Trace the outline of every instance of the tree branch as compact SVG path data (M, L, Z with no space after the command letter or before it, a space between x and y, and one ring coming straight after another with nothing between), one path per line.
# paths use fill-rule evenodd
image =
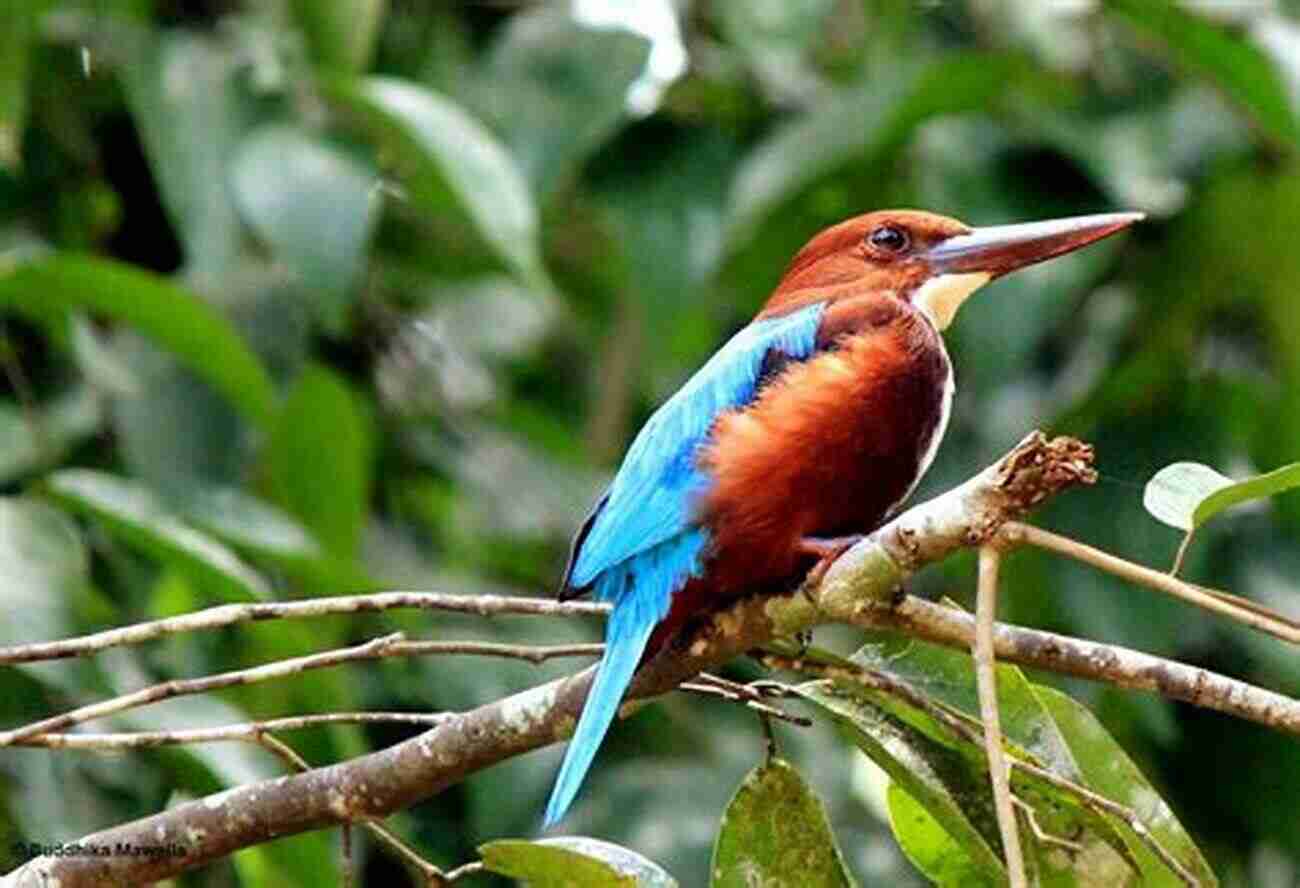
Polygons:
M600 655L604 646L597 644L560 645L535 647L469 641L409 641L399 632L358 645L193 679L174 679L40 720L9 731L0 732L0 747L15 745L40 735L64 730L72 726L171 698L266 681L355 661L435 654L458 654L500 656L527 660L535 664L557 657Z
M79 842L96 846L177 844L186 849L184 856L36 858L0 881L0 886L57 883L63 888L118 883L139 884L162 879L276 837L389 814L435 795L487 766L565 738L574 728L595 671L591 669L443 719L436 727L402 743L349 761L289 777L239 787L85 837ZM633 699L654 696L769 640L833 620L889 629L967 649L974 632L969 615L897 593L900 582L916 570L961 548L985 543L1005 522L1023 517L1036 504L1065 488L1092 480L1091 449L1072 439L1051 440L1034 432L1002 460L959 487L906 512L842 555L817 586L792 595L745 599L685 630L640 670L629 693ZM1300 703L1222 676L1134 652L1016 627L998 626L994 646L1001 659L1164 693L1300 734Z
M610 608L609 604L493 595L461 595L426 592L391 591L366 595L336 596L289 602L260 602L224 605L164 619L131 625L70 639L0 647L0 665L6 665L83 656L119 646L137 644L179 633L209 630L242 623L279 619L298 619L331 615L381 612L394 609L421 609L447 611L479 616L516 615L568 616L573 615L606 615Z
M1025 867L1009 780L1009 771L1002 749L1003 739L998 706L993 635L1001 553L994 545L986 543L979 550L976 630L971 649L977 681L977 687L983 730L983 738L996 814L1002 842L1010 888L1027 888Z

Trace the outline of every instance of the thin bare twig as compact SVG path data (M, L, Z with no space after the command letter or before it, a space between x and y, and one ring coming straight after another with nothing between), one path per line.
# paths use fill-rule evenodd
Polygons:
M461 654L502 656L523 659L538 663L553 657L582 656L601 653L602 645L563 645L530 648L521 646L476 642L442 642L408 641L400 631L359 645L275 662L256 667L192 679L175 679L41 720L0 734L0 747L15 745L20 741L42 734L62 731L71 726L178 696L189 695L281 678L311 670L336 666L343 663L392 657L435 654Z
M385 655L390 646L404 639L402 633L395 633L355 646L276 662L256 667L192 679L178 679L165 682L107 700L88 705L11 730L0 733L0 747L13 745L23 739L44 733L61 731L78 724L170 698L259 682L358 660L374 659Z
M460 879L467 876L485 871L485 865L479 861L474 861L465 864L453 870L449 871L445 874L444 881L447 885L451 885Z
M679 690L717 698L731 702L738 703L754 711L762 717L774 718L803 727L810 727L812 723L811 719L789 713L759 699L756 694L751 696L735 692L725 687L710 683L698 682L685 682L679 685Z
M518 659L537 665L552 659L574 657L598 657L603 653L604 645L600 643L584 643L557 645L518 645L488 642L468 641L403 641L394 645L388 655L395 656L460 655L488 656Z
M996 547L986 544L979 549L976 625L971 647L983 730L983 738L997 819L1011 888L1026 888L1027 882L1023 857L1009 783L1009 770L1004 756L997 695L993 635L1001 554Z
M1195 535L1193 531L1189 531L1185 535L1178 547L1173 564L1169 572L1169 575L1176 578L1180 572L1186 556Z
M351 823L343 823L340 829L341 855L341 876L340 881L342 888L352 888L354 881L352 827Z
M1201 888L1201 882L1179 860L1160 843L1134 811L1124 806L1041 767L1019 759L1012 759L1011 764L1013 768L1020 770L1075 796L1088 807L1095 811L1105 812L1122 820L1148 849L1189 888Z
M222 742L241 742L254 740L257 735L271 732L299 730L331 724L354 723L396 723L431 727L452 716L448 713L369 712L342 712L288 717L208 728L159 731L97 733L42 733L15 741L15 746L116 752L125 749Z
M1166 593L1201 608L1217 613L1294 644L1300 644L1300 623L1255 602L1217 590L1188 583L1172 575L1139 565L1090 546L1036 527L1016 522L1009 522L1000 530L1000 537L1009 542L1029 544L1073 558L1137 584Z
M1035 811L1030 804L1013 794L1011 798L1013 803L1024 817L1028 828L1040 843L1058 847L1072 855L1082 853L1084 849L1082 845L1047 832L1038 822Z
M460 595L414 591L390 591L375 594L326 597L290 602L256 602L224 605L169 618L121 627L74 638L18 645L0 648L0 665L82 656L118 646L136 644L180 633L207 630L243 623L276 619L300 619L330 615L380 612L395 609L420 609L446 611L480 616L517 615L554 616L603 615L609 612L609 604L494 595Z

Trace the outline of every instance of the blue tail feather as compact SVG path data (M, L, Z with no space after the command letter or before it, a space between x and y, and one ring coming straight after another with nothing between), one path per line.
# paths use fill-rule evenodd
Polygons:
M576 795L590 767L596 753L615 716L657 620L637 620L636 608L623 606L613 612L607 632L606 648L574 735L568 748L545 812L544 827L550 827L562 818Z
M547 828L560 820L575 797L610 726L639 663L653 629L668 613L673 593L692 576L700 575L702 555L709 536L700 528L678 535L602 573L594 585L596 598L615 603L606 627L606 648L583 710L559 773L546 810L544 824Z

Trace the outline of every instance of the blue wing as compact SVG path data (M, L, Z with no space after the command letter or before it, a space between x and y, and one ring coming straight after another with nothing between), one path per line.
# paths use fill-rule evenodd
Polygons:
M818 302L785 316L757 321L744 328L720 349L688 382L651 417L634 441L574 557L569 578L570 586L581 589L593 583L601 574L689 530L691 500L709 481L694 464L695 452L721 412L747 405L756 392L765 359L772 349L800 361L812 354L824 305ZM603 591L597 583L597 596Z
M574 798L621 701L655 625L667 614L673 593L702 569L702 556L708 542L707 530L692 523L691 500L709 485L709 477L694 464L695 453L722 412L747 405L756 394L768 355L775 350L787 359L804 360L813 353L824 304L818 303L781 317L756 321L739 332L651 417L632 444L612 484L576 540L565 583L578 589L593 585L596 598L615 603L606 631L606 648L581 717L559 773L544 818L548 826L558 821Z

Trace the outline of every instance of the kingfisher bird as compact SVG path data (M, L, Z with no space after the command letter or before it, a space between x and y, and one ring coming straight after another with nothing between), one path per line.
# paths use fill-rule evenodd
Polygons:
M546 808L545 827L560 820L574 799L639 664L686 623L747 594L792 588L811 572L820 572L862 535L876 529L904 503L932 462L947 426L954 393L953 369L941 335L969 295L994 278L1092 243L1143 219L1142 213L1112 213L974 229L953 218L916 210L886 210L853 217L818 233L796 254L764 308L654 413L633 441L615 477L576 534L561 585L562 600L590 592L613 606L606 628L605 650Z

